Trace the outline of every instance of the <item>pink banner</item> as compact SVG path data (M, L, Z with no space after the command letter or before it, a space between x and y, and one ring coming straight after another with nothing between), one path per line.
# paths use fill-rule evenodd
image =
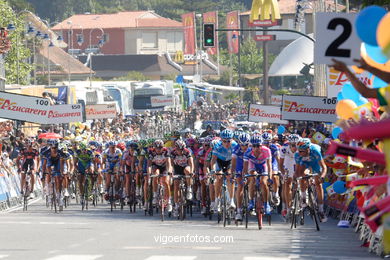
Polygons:
M203 14L203 23L208 24L206 23L211 23L215 24L215 29L218 29L218 16L217 11L212 11L214 12L208 12ZM217 54L218 44L218 32L215 32L215 47L211 48L207 48L207 50L208 54L212 55L216 55Z
M229 53L238 53L239 45L239 38L240 32L238 31L228 31L227 34L227 40ZM231 11L233 12L229 12L226 16L226 28L229 29L238 29L240 28L239 19L239 11Z
M195 53L196 48L195 43L195 13L193 12L191 13L183 14L182 17L182 21L184 29L184 42L185 40L184 54L190 54L194 55Z

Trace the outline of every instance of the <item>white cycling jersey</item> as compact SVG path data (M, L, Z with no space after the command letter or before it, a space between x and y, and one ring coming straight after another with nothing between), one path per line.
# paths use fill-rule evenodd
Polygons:
M284 159L283 165L284 169L288 171L288 176L292 178L295 171L295 164L296 164L294 156L295 153L291 151L291 149L289 145L288 144L284 144L281 149L280 158L283 159Z

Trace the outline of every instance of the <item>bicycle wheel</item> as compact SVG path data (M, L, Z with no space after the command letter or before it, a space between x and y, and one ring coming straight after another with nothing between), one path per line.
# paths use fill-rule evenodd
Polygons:
M296 229L297 218L296 220L296 215L298 203L298 199L297 192L299 191L295 191L294 194L293 199L294 197L293 204L293 209L291 215L291 230L294 226Z
M315 223L316 229L318 231L320 231L319 223L318 214L316 203L314 199L314 196L312 191L310 187L309 189L308 196L309 196L310 212L311 216L313 219Z
M222 191L222 208L223 206L222 210L223 226L226 227L227 217L227 203L226 192L226 188L227 187L223 186Z
M52 197L53 195L52 200L53 205L54 203L54 208L56 214L57 212L57 203L56 199L57 201L56 194L55 183L53 180L53 190Z
M109 198L110 200L111 212L113 212L115 200L114 199L114 185L113 180L111 180L110 185L110 194Z
M164 217L165 205L164 192L163 187L160 187L159 198L160 211L161 221L164 221Z
M248 228L249 216L248 204L249 204L248 187L249 186L245 186L244 189L244 193L243 197L244 195L243 208L243 212L245 220L245 228Z
M262 224L263 212L263 200L261 192L258 190L257 189L256 206L256 213L258 224L258 228L261 229L262 229L263 223Z

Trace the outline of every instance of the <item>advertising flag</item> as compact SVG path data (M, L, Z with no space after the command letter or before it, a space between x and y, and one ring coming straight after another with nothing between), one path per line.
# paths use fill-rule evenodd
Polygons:
M227 40L229 53L233 53L237 54L238 53L239 45L239 40L240 32L238 31L228 31L227 34ZM233 12L229 12L226 16L226 28L229 29L238 29L240 28L239 17L239 11L231 11Z
M191 13L183 14L182 17L182 21L184 29L184 39L185 45L184 50L184 54L189 54L194 55L195 53L196 48L195 31L196 26L195 25L195 14L196 13L192 12Z

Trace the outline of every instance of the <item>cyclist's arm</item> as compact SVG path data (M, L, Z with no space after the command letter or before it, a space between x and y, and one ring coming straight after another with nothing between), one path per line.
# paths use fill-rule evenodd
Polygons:
M237 158L234 154L232 157L231 166L232 173L233 172L235 172L237 162Z
M243 169L243 175L249 174L248 173L248 160L244 160Z
M281 171L282 175L285 175L284 162L285 159L281 157L279 161L279 170Z
M296 166L294 176L296 178L302 175L305 169L305 166L304 165L296 164Z
M323 159L319 162L319 163L321 167L321 178L325 178L327 171L327 167Z
M64 172L64 168L65 160L62 158L60 158L60 173L63 174Z
M272 163L272 159L270 158L268 158L266 162L269 175L269 176L271 180L273 176Z
M215 171L216 170L216 166L215 165L217 160L217 156L216 155L212 155L212 158L210 163L210 167L211 171Z
M167 157L167 171L171 173L173 172L171 158L169 157Z
M193 173L194 173L195 168L194 167L194 161L192 156L188 158L188 163L190 167L190 172Z
M147 163L147 174L151 175L150 174L152 173L152 162L149 158L148 160Z

